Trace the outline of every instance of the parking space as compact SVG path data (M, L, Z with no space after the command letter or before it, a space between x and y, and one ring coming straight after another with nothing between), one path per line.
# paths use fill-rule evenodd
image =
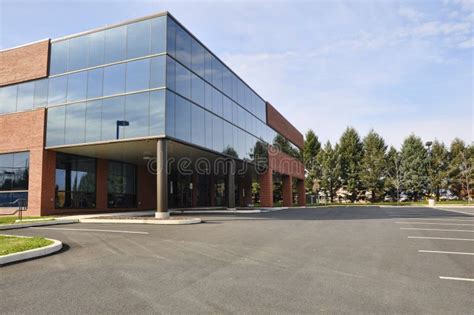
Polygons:
M445 252L473 252L474 230L472 226L417 224L434 223L474 224L474 216L428 208L395 208L342 206L298 209L256 214L203 215L204 224L185 226L163 226L112 224L78 224L11 231L11 234L38 235L59 239L67 245L63 253L0 268L2 294L0 309L6 313L99 313L303 313L397 314L404 313L472 314L474 282L467 280L474 278L473 256Z
M431 275L442 280L468 282L474 282L474 216L470 216L468 212L451 211L448 209L438 209L418 208L416 211L410 210L410 217L406 217L407 210L399 208L392 208L389 212L390 217L394 217L399 218L393 223L398 226L403 236L414 242L418 253L424 256L419 259L430 264L440 262L439 275ZM461 266L464 268L455 268L454 266ZM445 263L447 259L452 263ZM431 217L426 218L427 214ZM453 213L456 217L452 217ZM458 217L461 213L462 217Z

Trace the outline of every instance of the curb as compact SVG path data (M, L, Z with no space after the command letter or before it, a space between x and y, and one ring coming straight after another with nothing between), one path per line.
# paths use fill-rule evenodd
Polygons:
M78 223L78 220L52 220L50 221L34 222L23 224L16 224L0 225L0 230L4 230L17 229L32 227L41 226L55 225L66 224Z
M165 225L183 225L198 224L203 222L200 218L192 218L190 219L167 219L163 220L155 219L157 220L149 219L79 219L79 223L102 223L123 224L142 224Z
M24 219L20 221L21 220L15 220L15 223L26 222L39 222L54 221L54 219L53 218L41 219L43 218L39 218L37 219Z
M286 210L291 209L288 207L280 207L276 208L263 208L251 210L171 210L170 213L175 214L253 214L266 213L270 212Z
M149 211L138 211L118 212L98 213L94 214L78 215L69 215L61 217L56 217L57 222L58 221L63 221L74 220L78 222L78 220L87 219L97 218L111 216L125 216L129 215L132 216L149 215L153 215L155 212L151 210L147 210Z
M170 214L245 214L260 213L263 211L261 210L183 210L185 211L177 210L172 210L171 209Z
M16 262L29 259L45 256L56 252L62 249L63 245L61 241L56 240L52 239L46 239L54 242L52 244L44 247L38 248L33 249L17 253L14 253L3 256L0 256L0 265ZM9 236L15 236L14 234ZM20 235L15 237L21 237Z

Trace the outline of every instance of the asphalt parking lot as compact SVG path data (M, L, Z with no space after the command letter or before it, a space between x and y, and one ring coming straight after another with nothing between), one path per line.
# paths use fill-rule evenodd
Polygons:
M120 314L151 313L359 313L473 314L474 307L474 215L426 208L364 207L330 207L332 208L296 209L249 215L201 215L205 224L185 226L160 226L113 224L77 224L13 230L5 233L21 235L41 235L63 241L68 247L61 253L0 268L0 312L29 314L58 313Z

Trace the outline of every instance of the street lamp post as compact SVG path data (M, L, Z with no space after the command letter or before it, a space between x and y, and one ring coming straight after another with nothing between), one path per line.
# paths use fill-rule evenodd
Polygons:
M428 152L428 158L429 156L428 162L429 160L429 166L428 170L429 174L429 199L432 199L432 175L431 162L432 156L431 151L431 147L433 143L432 141L427 141L425 144L427 148Z
M120 130L119 128L120 126L125 127L130 125L129 121L123 120L117 120L116 123L116 137L117 141L119 138L119 130Z

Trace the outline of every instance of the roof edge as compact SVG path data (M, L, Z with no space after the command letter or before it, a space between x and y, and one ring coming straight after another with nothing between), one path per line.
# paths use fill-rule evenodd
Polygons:
M167 11L161 11L163 12L156 13L149 15L131 19L126 20L119 23L112 24L81 32L54 39L51 40L52 43L60 42L69 39L85 35L92 33L110 29L113 28L125 25L142 21L162 16L166 16L171 14Z
M49 38L46 38L39 40L32 42L31 42L24 44L12 47L1 50L0 49L0 53L1 53L16 49L21 48L32 45L40 43L46 41L51 41L51 39Z

